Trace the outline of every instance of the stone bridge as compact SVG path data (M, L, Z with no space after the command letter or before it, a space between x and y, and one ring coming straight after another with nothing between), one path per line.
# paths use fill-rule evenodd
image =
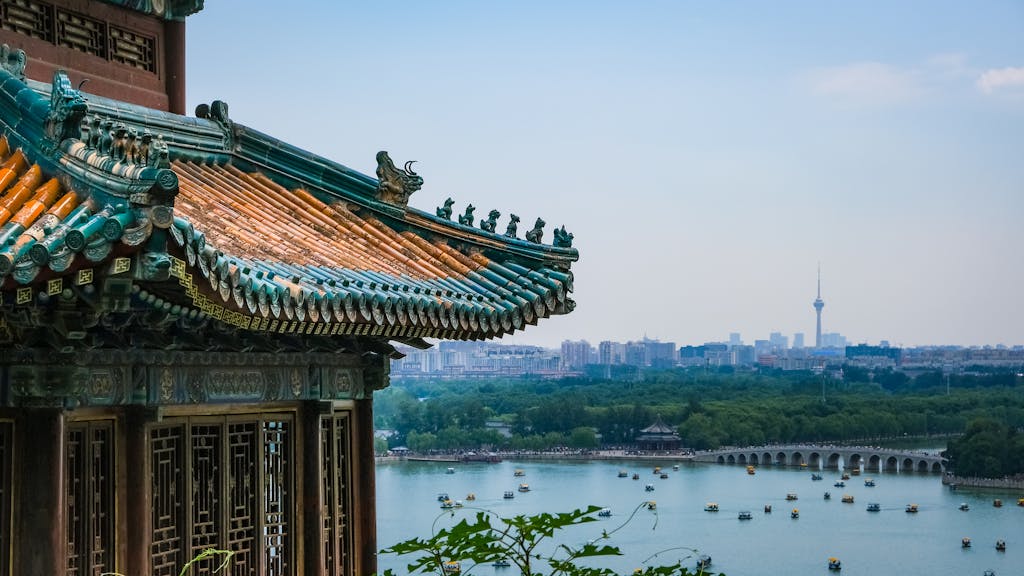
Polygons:
M839 469L862 469L866 472L925 472L944 473L946 460L939 456L922 452L908 451L866 446L839 446L803 444L722 449L695 453L692 461L717 463L762 466L805 466L810 470Z

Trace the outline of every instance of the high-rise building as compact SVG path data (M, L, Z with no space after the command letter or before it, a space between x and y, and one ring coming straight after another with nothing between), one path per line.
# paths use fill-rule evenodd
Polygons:
M744 345L741 338L741 334L737 332L729 333L729 348Z
M779 332L771 332L769 339L770 346L773 351L784 351L788 349L788 338Z
M817 293L817 298L813 301L813 306L816 312L816 332L815 347L818 348L822 347L821 313L824 306L824 302L821 297L820 282L820 264L818 268Z
M591 363L591 346L586 340L574 341L567 340L562 342L561 347L562 365L563 369L581 369L586 365Z
M800 349L804 348L804 333L800 332L793 335L793 349Z

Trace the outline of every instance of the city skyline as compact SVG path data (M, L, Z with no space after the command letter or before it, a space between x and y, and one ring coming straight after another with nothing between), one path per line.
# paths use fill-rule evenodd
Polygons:
M576 310L505 341L553 346L565 339L611 340L628 333L687 343L723 338L728 334L815 333L813 274L819 261L828 305L821 330L843 333L853 342L888 340L902 346L1024 344L1020 246L1024 246L1024 164L1018 159L1024 144L1023 4L995 1L979 6L947 2L827 4L804 1L759 4L520 2L510 6L461 2L401 3L386 11L371 3L301 2L281 11L280 3L256 0L240 10L230 3L211 3L188 22L188 107L218 99L230 103L232 119L373 176L377 150L386 150L399 162L413 160L425 183L409 204L430 214L450 196L459 212L469 203L484 211L517 212L524 222L546 219L545 242L564 224L581 256L574 268ZM275 35L225 34L275 20ZM216 55L240 55L225 67Z

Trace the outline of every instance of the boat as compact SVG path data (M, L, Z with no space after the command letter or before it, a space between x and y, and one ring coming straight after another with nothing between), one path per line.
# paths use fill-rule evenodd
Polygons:
M639 480L640 478L639 474L638 473L634 473L632 476L632 479L635 480Z
M990 569L986 569L983 573L983 576L995 576L995 572L994 571Z
M1005 551L1006 549L1006 544L1004 540L1000 539L996 541L995 545L995 549L998 551Z
M797 494L795 493L787 493L786 498L784 498L788 501L794 501L798 499Z
M517 489L520 492L529 492L530 488L528 484L524 483L520 484Z
M718 512L719 510L719 505L714 502L710 502L705 505L704 510L704 511L709 512Z
M850 479L850 474L844 472L841 477L841 479L845 481Z
M621 470L618 472L618 476L619 478L628 477L628 472L625 470Z
M872 502L867 505L867 511L872 512L877 512L881 510L880 505L881 504L877 503Z
M755 466L749 465L746 468L747 473L750 475L754 475L756 472Z
M993 504L994 507L1002 507L1003 504L1001 499L994 499Z
M764 509L764 513L771 513L772 511L772 506L770 505L765 505Z
M445 492L439 492L437 496L437 500L440 502L445 502L443 501L449 500L449 495Z
M520 477L525 476L525 471L521 469L515 469L514 472L514 477Z
M965 502L964 502L959 505L958 509L962 511L969 511L969 505Z
M678 471L680 468L681 467L677 464L676 464L672 467L674 471Z
M851 474L854 476L859 476L861 472L859 468L855 468L851 470Z
M647 506L648 510L656 510L657 506L656 501L652 500L647 502Z
M907 504L905 510L905 512L910 513L917 513L918 511L918 505L916 504Z
M514 492L510 491L505 491L503 497L505 499L513 499L514 497Z
M710 555L700 555L696 563L696 567L698 571L703 570L710 567L712 560Z
M838 481L834 483L834 487L838 487L842 488L845 487L845 482L843 481Z
M654 467L653 472L656 476L657 475L661 474L661 467L656 466L657 467Z
M452 467L447 467L446 472L446 474L453 474L455 473L455 469Z
M824 500L830 500L831 498L831 493L827 491L824 494Z
M812 481L818 481L823 480L823 476L820 474L816 473L812 473L811 477Z
M854 503L854 498L852 495L844 494L841 499L843 503Z
M597 514L600 517L611 517L612 513L610 508L604 508L600 510L599 510Z
M876 485L875 481L871 478L867 478L866 480L865 478L864 485L867 487L872 487L876 486Z
M738 517L739 520L751 520L752 518L752 513L748 511L740 511Z
M451 509L455 508L455 503L454 501L449 499L442 502L441 501L440 508L443 509Z
M645 491L650 492L650 491L654 491L655 487L651 484L647 484L646 486L645 484Z
M501 559L494 561L492 564L493 567L510 567L511 563L506 559Z
M1017 502L1017 505L1020 506L1024 507L1024 498L1020 498Z
M661 479L665 479L669 478L669 475L666 473L661 473L659 477Z
M469 501L475 501L476 497L474 493L468 493L466 497L466 500Z
M461 574L461 564L457 561L445 561L442 566L444 574Z
M793 519L799 518L799 511L797 508L793 508L791 512L791 518L795 518Z
M835 571L841 570L841 563L839 559L831 556L828 560L828 569L831 570L837 570Z
M961 543L962 548L970 548L971 546L971 539L968 537L963 537Z
M803 468L807 468L808 466L809 465L805 462L801 462L799 465L799 467Z

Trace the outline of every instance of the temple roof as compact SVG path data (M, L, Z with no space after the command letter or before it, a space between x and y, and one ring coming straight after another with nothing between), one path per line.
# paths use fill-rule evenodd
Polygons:
M61 72L50 86L24 79L10 58L0 71L0 268L0 330L51 323L59 299L64 311L88 309L86 327L97 314L162 314L161 328L183 322L213 322L249 332L321 335L366 335L417 343L421 337L472 339L502 336L550 315L572 311L570 264L579 257L564 227L555 230L556 245L542 245L543 220L521 239L514 219L503 233L497 230L497 211L478 227L471 215L451 221L451 200L431 214L406 205L423 181L410 167L396 168L385 151L379 153L376 179L231 121L223 101L200 107L194 119L80 93Z

